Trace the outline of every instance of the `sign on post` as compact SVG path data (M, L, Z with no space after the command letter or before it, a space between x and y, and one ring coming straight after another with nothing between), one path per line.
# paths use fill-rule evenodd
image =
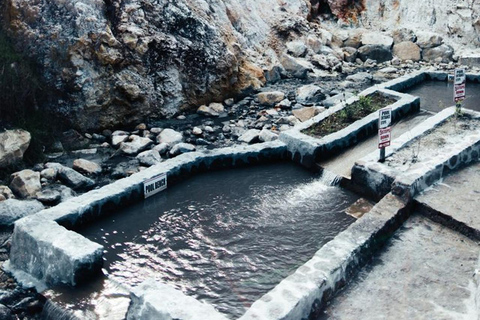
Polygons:
M378 147L380 150L380 157L379 161L384 163L385 159L385 147L390 146L391 140L391 134L392 112L392 108L385 108L380 110L379 111L379 121L378 128L379 126L378 139Z
M387 127L389 128L379 129L379 134L378 138L379 148L384 148L388 146L390 146L391 140L391 127Z
M144 197L145 199L158 193L166 189L167 187L167 173L163 173L145 181L144 182Z
M454 99L455 103L458 103L464 100L465 100L466 94L466 78L465 69L457 69L455 70L454 91Z

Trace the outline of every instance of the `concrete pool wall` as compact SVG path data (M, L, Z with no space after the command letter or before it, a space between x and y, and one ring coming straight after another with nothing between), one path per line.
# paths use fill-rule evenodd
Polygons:
M87 193L23 219L16 222L12 242L10 259L4 267L14 274L29 274L35 278L48 284L65 284L73 286L100 272L102 265L103 247L70 230L92 221L103 215L113 213L116 209L143 200L143 182L163 173L167 173L169 185L194 173L222 168L231 168L244 165L291 159L313 169L316 157L328 152L334 146L346 148L357 140L361 131L372 132L379 117L371 114L356 124L323 139L314 139L299 132L326 117L325 113L282 134L279 141L254 145L220 149L202 153L198 152L184 154L104 187ZM306 263L252 305L241 320L258 319L306 319L317 314L338 289L345 284L372 253L409 217L411 196L427 184L426 180L435 180L438 176L434 167L431 177L424 177L424 173L414 179L399 179L395 189L397 196L389 192L393 179L382 171L362 165L355 169L363 175L351 175L355 183L366 185L373 191L386 195L370 212L324 246ZM175 312L156 304L150 295L166 294L166 298L175 294L180 308L207 311L211 319L225 319L215 309L182 294L165 288L163 284L150 282L145 284L145 294L135 290L131 295L133 303L129 312L129 320L141 317L142 310L155 314L171 314ZM361 94L377 91L401 98L394 106L399 115L419 109L418 98L392 91L405 89L429 79L446 81L448 74L439 72L420 71L371 88ZM473 161L473 154L480 147L478 141L472 145L459 147L457 151L468 152L469 161ZM467 75L469 81L480 81L480 75ZM441 162L451 170L459 166L449 166L451 159ZM343 106L334 106L329 113L340 110ZM406 143L406 138L393 143L401 144ZM197 314L203 320L203 315ZM463 154L456 154L462 158ZM445 116L449 111L439 117Z
M460 168L474 161L478 161L480 153L480 131L478 130L468 135L459 143L449 148L445 149L443 154L437 157L416 164L414 169L403 172L395 168L390 167L386 164L378 162L378 153L376 152L369 155L356 162L352 170L352 184L359 186L368 194L382 197L391 191L398 196L404 197L409 200L426 188L443 177L446 173ZM386 158L393 156L397 152L416 139L419 139L433 129L455 115L455 107L450 107L437 114L411 130L392 142L391 146L386 148ZM475 118L480 118L480 113L468 110L463 111Z

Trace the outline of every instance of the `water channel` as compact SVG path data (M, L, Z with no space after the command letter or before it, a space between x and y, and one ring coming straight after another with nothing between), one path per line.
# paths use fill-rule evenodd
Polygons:
M111 316L113 307L128 304L126 291L121 287L132 287L151 277L169 284L189 295L213 305L220 311L234 318L241 316L250 305L314 255L319 248L351 224L355 220L344 213L345 209L359 198L353 194L337 187L326 186L322 180L300 167L286 163L280 163L225 171L219 171L198 175L170 188L163 193L119 212L80 231L84 236L105 246L104 277L86 286L72 290L57 288L46 293L54 302L84 318L122 318L121 312L116 316Z

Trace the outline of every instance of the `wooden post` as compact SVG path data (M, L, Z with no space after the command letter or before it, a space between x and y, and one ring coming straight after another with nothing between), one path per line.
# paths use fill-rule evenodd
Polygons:
M385 163L385 148L380 148L380 155L379 162L383 163L384 161Z

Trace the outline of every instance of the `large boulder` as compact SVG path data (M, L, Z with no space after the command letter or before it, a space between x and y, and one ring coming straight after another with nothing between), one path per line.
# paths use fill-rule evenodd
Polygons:
M271 91L267 92L262 92L258 94L257 95L258 102L262 105L272 106L282 101L285 97L285 93L284 93L280 91Z
M180 132L167 128L162 131L157 138L157 142L160 144L164 143L171 147L176 144L182 142L183 138L183 134Z
M296 89L296 99L298 103L305 105L311 105L316 104L320 102L325 99L325 95L320 87L314 84L310 84L308 85L302 86Z
M414 42L415 42L417 38L415 34L411 29L405 28L400 28L392 31L392 37L394 41L395 44L407 41Z
M177 143L170 151L170 155L175 156L185 153L192 152L196 150L196 148L194 145L187 143Z
M295 78L303 79L307 78L309 72L313 70L304 63L286 54L282 55L282 56L280 61L286 72L291 76Z
M432 48L423 50L422 54L425 61L436 62L442 62L446 63L452 61L454 52L454 50L451 46L443 44L437 47Z
M379 63L390 61L393 57L391 50L384 47L385 46L379 45L364 45L358 49L358 54L359 58L363 61L367 61L369 59L377 61Z
M414 43L410 41L405 41L394 45L393 50L394 55L398 57L400 59L404 61L406 60L419 61L421 58L421 50L419 46Z
M73 169L85 174L89 175L100 174L102 171L102 167L98 164L92 161L91 161L84 159L75 159L72 166Z
M371 32L366 32L362 34L362 36L361 41L363 45L370 45L381 46L385 48L385 49L389 49L392 47L393 43L393 38L389 36L379 32L373 32L375 31Z
M121 143L119 149L120 150L124 153L128 155L135 155L145 150L153 144L152 140L148 138L142 137L135 135L130 135L127 141Z
M6 167L22 160L23 156L29 145L31 140L31 136L29 132L22 130L8 130L0 134L0 169Z
M54 168L57 172L57 178L69 187L75 190L81 191L91 189L96 185L95 181L85 176L71 168L62 165L58 163L48 163L44 165L47 168Z
M150 166L155 165L161 162L163 160L162 159L158 151L151 149L153 150L144 151L137 155L136 159L138 159L139 163L146 166Z
M12 180L9 187L13 192L21 198L34 198L37 192L41 191L40 176L40 172L35 172L29 169L27 169L12 174Z
M7 199L7 200L0 202L0 226L9 226L13 224L17 220L24 217L38 212L44 209L42 203L36 200L25 200Z
M419 47L423 49L427 49L436 47L440 46L443 42L443 37L440 35L436 33L425 31L421 31L417 32L417 38L416 43Z

